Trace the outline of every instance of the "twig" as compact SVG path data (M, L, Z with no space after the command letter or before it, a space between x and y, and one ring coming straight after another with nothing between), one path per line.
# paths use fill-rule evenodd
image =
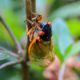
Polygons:
M32 9L31 2L32 4L31 0L25 0L26 2L26 19L27 19L31 20L32 18Z
M0 66L0 70L6 67L10 66L21 63L22 61L22 59L18 61L12 61L5 63L1 65Z
M31 20L32 18L32 11L31 0L25 0L26 5L25 3L26 9L26 19L27 19ZM28 55L28 47L30 42L29 41L29 37L27 35L27 39L26 52L26 60L28 61L29 60ZM27 26L28 26L26 30L29 30L31 28L31 24L27 21Z
M15 53L6 49L2 47L0 47L0 51L4 51L17 58L18 58L18 55Z
M20 55L22 55L22 50L21 46L13 33L10 28L6 23L2 16L0 16L0 20L4 26L5 28L8 32L15 44L17 48L19 56Z
M36 0L31 0L32 4L32 12L34 12L35 14L36 10Z
M28 65L25 63L28 62L28 52L29 40L28 35L27 37L27 43L26 48L25 59L22 63L22 70L23 80L29 80L29 72ZM27 19L31 20L32 18L32 13L31 0L25 0L26 13L26 19ZM29 26L25 28L27 28L26 31L28 28L28 31L31 27L31 25L27 20L27 25Z

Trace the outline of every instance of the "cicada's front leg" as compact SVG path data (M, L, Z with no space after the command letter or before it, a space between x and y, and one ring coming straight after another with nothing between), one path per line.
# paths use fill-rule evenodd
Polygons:
M31 50L31 49L36 42L37 40L38 39L34 38L33 39L30 43L29 47L28 48L28 52L29 58L30 60Z
M35 17L32 18L32 21L36 21L37 23L41 23L41 22L43 18L43 16L39 14L33 13L31 14Z

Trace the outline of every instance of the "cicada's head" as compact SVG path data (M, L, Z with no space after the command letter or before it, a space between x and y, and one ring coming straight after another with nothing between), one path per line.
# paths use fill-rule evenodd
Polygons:
M51 26L51 22L46 22L48 23L41 23L40 26L41 27L43 32L44 32L44 35L41 35L40 38L44 41L50 41L52 36L52 31Z

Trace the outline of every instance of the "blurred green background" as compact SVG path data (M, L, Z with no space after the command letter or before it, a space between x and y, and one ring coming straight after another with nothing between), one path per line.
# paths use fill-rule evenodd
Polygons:
M75 41L76 40L80 40L80 1L78 0L36 0L36 3L37 13L39 13L43 15L45 21L52 21L54 23L53 21L57 18L61 18L65 20L65 22L67 25L71 34ZM21 43L23 38L25 35L25 25L26 25L24 21L25 21L26 18L24 17L26 16L25 13L25 4L24 0L0 0L0 16L4 16L3 17L8 25L9 25L16 37L19 41ZM18 66L16 66L11 68L11 67L4 69L0 71L0 80L21 80L20 75L21 75L20 71L21 72L20 68L21 68L19 64ZM15 51L15 47L12 40L9 35L7 31L5 29L1 23L0 24L0 46L2 46L8 49L10 49L14 51ZM41 72L42 70L38 68L38 69L33 65L32 69L31 67L31 73L32 71L31 75L33 75L31 80L43 80L43 77L40 77L40 75L42 76ZM34 69L38 70L35 73L36 74L38 75L36 76L32 74L34 74L34 72ZM17 75L16 76L16 77L13 76ZM5 62L4 60L3 62ZM4 76L6 77L3 77Z

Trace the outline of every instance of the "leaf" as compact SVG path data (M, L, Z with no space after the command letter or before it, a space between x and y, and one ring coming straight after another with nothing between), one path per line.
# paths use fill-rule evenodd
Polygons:
M5 54L6 53L1 51L0 54L0 61L7 59L10 57L9 55Z
M80 16L80 2L77 2L73 3L63 6L59 8L55 11L54 10L51 16L50 14L50 18L52 21L54 17L54 19L57 18L67 18Z
M80 20L76 18L72 19L66 20L67 23L71 33L73 36L73 37L77 37L80 36Z
M22 77L21 74L21 65L15 65L13 66L9 66L0 70L0 80L22 80L21 77ZM6 51L0 51L0 55L1 53L0 58L0 65L6 63L10 61L14 61L12 60L16 61L18 59L16 58L9 53L9 52L5 50ZM3 56L1 60L1 58L2 54ZM4 57L4 55L5 55L5 56Z
M1 70L0 71L0 80L22 80L21 67L20 65L20 68L19 68L15 66L14 67L12 66L8 67L7 67Z
M72 48L73 46L73 44L69 45L65 52L65 54L68 54Z
M10 53L12 52L5 49L4 51L0 50L0 60L2 63L2 60L11 60L9 61L13 60L17 60L17 58L15 54L16 53Z
M65 52L65 51L69 45L73 44L73 40L68 29L66 24L65 23L62 19L56 19L53 23L53 28L52 26L53 34L53 39L56 46L57 44L57 47L59 47L61 51L62 54L66 53Z
M66 59L79 53L80 51L80 42L76 42L78 43L73 44L73 46L71 50L66 54L65 53L65 57Z
M55 46L54 45L54 50L60 61L62 64L64 61L64 57L61 53L59 48Z
M56 46L54 46L56 50L56 52L59 52L57 54L61 62L62 60L61 59L63 58L64 60L64 55L66 50L69 46L73 44L73 40L68 29L66 24L65 23L62 19L58 19L54 20L54 21L52 25L54 25L52 27L53 33L53 37L54 45ZM60 56L59 57L59 55L60 55ZM62 56L62 57L61 57L61 56Z

